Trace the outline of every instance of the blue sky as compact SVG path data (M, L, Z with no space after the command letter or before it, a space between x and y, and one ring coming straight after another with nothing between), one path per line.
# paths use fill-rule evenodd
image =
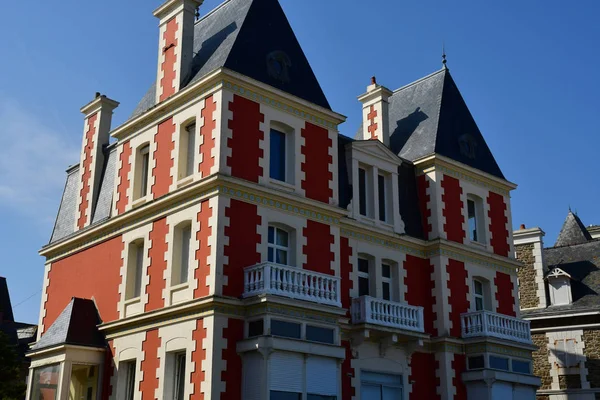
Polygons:
M600 3L596 0L580 0L576 4L553 0L491 2L470 0L457 1L321 0L280 0L334 110L348 116L348 122L341 126L341 132L352 136L360 122L360 106L356 99L365 89L372 74L377 76L378 82L393 90L440 68L442 42L446 43L448 66L482 132L507 178L519 185L512 198L513 225L541 226L546 232L546 245L553 244L570 204L586 224L600 224L600 213L595 205L600 195L597 168L600 135L597 119L600 114L600 74L595 71L600 64L598 47ZM63 188L66 166L78 162L83 123L79 109L99 91L121 102L114 116L115 125L124 122L155 77L158 33L152 11L162 0L105 0L101 2L66 0L58 2L40 2L33 7L27 2L6 2L0 8L5 17L0 33L5 38L0 66L0 249L0 275L8 277L12 300L18 320L37 323L43 274L43 259L36 253L49 239ZM201 11L206 13L221 1L206 0Z

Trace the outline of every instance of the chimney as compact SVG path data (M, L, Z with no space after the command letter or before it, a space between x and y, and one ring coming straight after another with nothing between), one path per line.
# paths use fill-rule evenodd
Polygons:
M385 87L377 84L376 78L372 76L371 83L367 88L367 92L357 98L363 105L363 120L362 139L367 140L374 139L379 140L389 147L389 107L388 99L394 93Z
M91 223L93 205L98 195L102 170L104 163L104 148L109 142L109 133L111 129L111 125L113 110L118 107L119 103L96 92L95 99L80 109L85 116L83 137L79 171L78 196L75 227L76 231L82 229Z
M204 0L168 0L153 12L159 20L158 66L156 88L156 103L163 101L180 90L181 86L190 76L193 59L193 45L196 10L202 4Z

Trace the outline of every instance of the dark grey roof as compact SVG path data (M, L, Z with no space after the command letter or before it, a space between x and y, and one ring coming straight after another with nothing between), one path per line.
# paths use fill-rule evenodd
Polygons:
M568 246L585 243L591 240L592 238L588 231L583 224L577 215L573 213L569 210L568 214L555 243L555 247L562 246Z
M315 104L330 109L329 104L280 5L277 0L228 0L196 23L194 34L194 59L191 77L187 84L198 81L209 73L219 68L224 67L282 90ZM155 105L155 82L135 109L131 117L136 117ZM281 61L288 62L287 77L274 75L269 69L267 61L270 54Z
M14 322L14 318L7 283L6 277L0 277L0 325L4 322Z
M103 168L103 173L101 179L101 184L99 193L96 202L92 220L92 224L96 223L109 218L111 213L114 188L117 159L116 147L112 147L109 151L108 157L105 157L105 164Z
M51 243L59 240L73 233L74 229L76 216L75 211L76 211L78 194L77 195L79 172L79 165L68 170L67 178L54 228L50 241Z
M73 298L36 344L32 346L32 350L37 350L66 344L93 347L105 347L105 340L102 334L98 331L97 327L101 322L95 305L93 301L88 299Z
M402 158L412 161L436 153L447 157L500 178L505 179L473 118L448 69L442 69L395 91L389 100L390 136L390 148Z

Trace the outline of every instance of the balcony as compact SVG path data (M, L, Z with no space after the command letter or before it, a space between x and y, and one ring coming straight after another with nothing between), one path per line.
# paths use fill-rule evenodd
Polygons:
M392 328L423 333L424 331L423 312L423 308L406 304L374 298L369 296L363 296L353 299L351 311L352 324L366 324L377 325Z
M530 328L530 322L517 318L488 311L479 311L475 312L461 314L462 338L485 337L492 337L527 344L532 344Z
M244 298L265 294L275 295L322 304L341 307L340 278L294 267L270 263L263 263L244 269Z

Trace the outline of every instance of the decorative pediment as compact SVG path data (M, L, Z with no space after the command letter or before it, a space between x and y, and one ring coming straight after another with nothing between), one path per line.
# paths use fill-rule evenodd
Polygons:
M358 141L354 141L346 145L350 148L354 158L368 158L389 164L400 166L402 163L402 159L390 150L388 147L378 140L360 140ZM364 157L357 157L357 153L363 156ZM378 164L378 162L374 162L371 164Z
M550 279L562 277L565 277L572 280L572 276L559 267L555 267L551 270L550 270L546 276L546 279Z

